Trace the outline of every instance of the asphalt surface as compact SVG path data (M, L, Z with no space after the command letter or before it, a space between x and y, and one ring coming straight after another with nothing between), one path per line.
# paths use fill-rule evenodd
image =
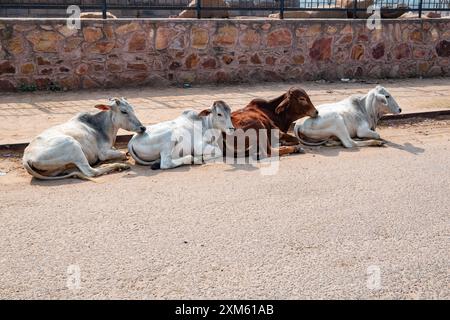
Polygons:
M12 154L0 154L0 170L7 174L0 177L0 298L134 298L138 299L207 298L273 298L278 299L317 298L450 299L449 229L450 197L450 120L380 128L379 133L390 142L387 147L361 149L352 151L339 148L309 149L307 154L283 157L276 175L264 176L258 166L217 164L179 168L162 172L135 165L131 171L113 174L99 178L99 183L74 180L43 182L32 179L20 167L19 159ZM80 272L80 287L72 280L78 267Z

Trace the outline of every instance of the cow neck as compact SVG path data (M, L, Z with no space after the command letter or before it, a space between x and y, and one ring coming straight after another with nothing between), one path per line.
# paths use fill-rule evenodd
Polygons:
M115 143L115 142L119 128L119 126L113 124L115 123L113 120L114 115L112 111L109 111L110 115L110 128L111 128L107 134L110 140L112 147Z
M282 112L281 116L282 120L280 124L278 126L283 132L287 132L288 131L291 124L292 123L299 118L296 117L296 115L291 115L289 118L289 113L287 112ZM289 107L288 108L289 110Z
M378 108L376 106L375 95L372 91L362 98L361 97L361 101L364 106L365 111L368 117L370 128L374 131L376 127L379 120L383 115L383 114L379 112Z
M205 116L200 116L202 123L202 135L207 129L212 128L212 112Z
M97 130L102 130L101 135L105 136L108 140L107 142L112 146L113 144L114 146L115 141L119 128L118 126L114 124L113 118L114 116L113 112L111 110L107 111L102 111L92 116L97 117L98 122L102 124L101 125Z
M267 106L269 110L273 112L273 116L270 117L271 119L278 128L284 132L287 132L291 123L296 119L292 120L288 117L288 113L287 112L283 112L279 114L276 114L275 110L281 102L285 99L286 95L287 94L283 94L283 95L268 101Z

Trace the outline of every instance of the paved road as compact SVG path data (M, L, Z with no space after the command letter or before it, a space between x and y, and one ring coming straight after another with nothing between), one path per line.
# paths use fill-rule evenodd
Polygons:
M19 167L18 160L2 154L0 168L9 172L0 179L0 248L0 297L19 298L356 298L450 298L449 286L450 122L443 121L381 128L380 133L391 142L388 147L350 151L339 148L312 150L307 154L282 158L277 175L262 176L259 169L250 165L234 166L222 164L180 168L163 172L137 166L131 171L101 177L101 184L71 180L60 182L41 182L32 180ZM69 268L70 279L76 279L76 267L80 269L81 288L66 288Z
M221 99L226 101L234 109L241 108L256 97L269 99L278 96L294 85L303 87L311 97L313 103L317 105L340 100L345 98L352 94L365 94L377 84L373 83L330 83L304 82L302 83L272 83L248 85L244 84L225 86L202 86L189 89L175 88L151 88L100 90L71 92L44 93L40 92L28 93L13 93L3 94L0 103L0 144L20 143L27 142L48 127L66 121L81 111L94 111L93 106L113 96L125 96L136 108L137 114L143 123L149 124L175 118L185 109L189 108L201 110L209 107L213 100ZM400 104L404 113L450 109L450 78L435 78L429 79L380 80L380 84L386 87ZM120 134L126 133L122 130Z

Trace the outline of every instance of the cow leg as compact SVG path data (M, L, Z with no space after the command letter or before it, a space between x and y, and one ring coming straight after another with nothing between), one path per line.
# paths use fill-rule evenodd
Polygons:
M362 126L357 129L357 136L360 138L365 138L379 140L381 139L380 135L376 132L370 129L366 126Z
M207 144L204 149L207 153L203 153L202 156L202 160L206 162L211 161L215 159L221 158L223 157L222 152L222 151L218 145L211 144Z
M295 146L301 143L300 142L300 141L295 137L291 135L280 131L280 144L283 146Z
M89 177L94 177L110 173L110 172L117 171L126 170L130 168L130 166L126 164L121 163L117 163L105 165L101 167L95 168L91 167L86 158L84 156L84 159L80 159L74 162L74 163L83 174Z
M177 167L186 164L191 164L193 160L194 159L192 155L188 155L178 158L172 158L172 150L163 150L160 155L161 157L160 164L160 168L163 169L169 169Z
M366 138L371 139L373 140L360 141L356 141L359 147L360 146L382 146L386 143L385 141L381 139L380 135L376 132L372 130L367 127L362 127L357 129L357 136L360 138Z
M94 177L106 174L111 172L116 171L126 170L130 168L130 166L126 164L120 163L115 163L102 166L103 167L94 168L90 165L87 159L82 151L81 144L80 146L78 142L74 143L75 152L70 155L75 157L73 162L83 174L89 177ZM101 153L99 155L100 160L102 160L101 157L105 155ZM115 149L110 151L116 151Z
M363 147L368 146L382 146L384 143L384 141L377 140L357 141L353 140L350 136L346 126L345 127L344 121L340 119L336 121L336 129L335 136L341 141L345 148Z
M278 156L289 155L287 154L298 153L304 153L304 149L300 146L299 145L293 146L281 146L277 148L272 147L270 143L271 142L267 142L267 153L265 154L260 154L260 158L263 158L267 156L270 157L275 154L278 154Z
M264 142L261 142L258 137L257 153L258 151L258 159L262 159L267 157L271 157L275 155L281 156L293 153L303 153L304 149L299 145L298 144L294 146L285 146L273 147L269 138L269 136L268 135ZM260 146L260 143L265 143L266 145L266 149L262 146ZM280 136L284 133L280 132Z
M108 149L104 150L100 150L99 155L99 159L100 161L117 160L127 160L128 158L125 153L122 152L118 150L112 149Z
M204 154L202 158L203 161L206 162L214 160L220 158L222 158L222 155L216 155L218 154L211 155L213 154ZM195 160L199 158L195 157L197 158L193 160Z
M73 177L84 179L97 176L116 170L124 170L129 168L129 166L124 164L113 164L98 168L91 167L85 155L79 142L69 136L61 140L61 144L58 144L53 148L49 150L45 154L38 156L28 161L27 165L32 172L31 174L41 179L48 179L52 180ZM80 171L73 171L68 174L61 176L55 176L55 174L75 165ZM38 173L33 172L33 168L35 168L42 171L51 172L51 177L42 175Z
M288 155L288 154L297 153L303 153L305 152L303 148L301 146L297 145L295 146L283 146L279 147L277 153L278 151L279 156Z
M194 159L192 155L188 155L180 158L174 159L170 158L172 157L167 157L161 158L160 167L162 169L169 169L181 166L185 164L191 164L193 160Z
M339 140L330 140L328 141L323 145L327 147L332 147L341 146L342 144L343 143Z
M281 146L277 148L270 147L267 151L267 153L266 153L261 154L260 152L258 159L262 159L267 157L271 157L275 154L278 154L278 156L282 156L294 153L305 153L304 149L301 146L297 145L295 146Z

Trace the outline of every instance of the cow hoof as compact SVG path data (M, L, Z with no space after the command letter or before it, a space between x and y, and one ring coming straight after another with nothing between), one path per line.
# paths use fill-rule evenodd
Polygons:
M151 169L154 170L159 170L161 166L160 163L161 162L155 162L157 163L154 163L151 165Z
M196 156L198 157L194 157L192 162L193 162L194 165L199 165L203 164L203 156Z
M127 170L131 168L131 166L127 164L119 164L118 169L120 171Z
M387 142L386 140L377 140L378 144L377 142L377 146L385 146Z
M294 153L298 153L303 154L305 153L305 151L302 147L298 146L295 146L294 149Z

